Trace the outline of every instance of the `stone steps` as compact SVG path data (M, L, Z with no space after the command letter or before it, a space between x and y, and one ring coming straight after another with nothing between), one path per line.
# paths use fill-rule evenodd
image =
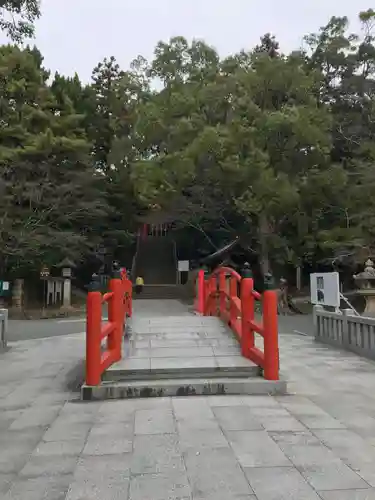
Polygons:
M129 399L134 398L162 397L183 396L216 395L277 395L286 393L286 382L282 380L276 382L265 380L259 377L237 378L222 377L222 378L205 379L189 378L180 379L123 381L116 382L112 381L103 382L100 386L94 387L83 387L81 395L83 400Z
M168 285L151 285L145 284L142 291L140 295L134 294L134 298L138 300L151 300L155 299L162 300L166 300L171 299L178 300L180 293L180 287L174 284Z
M182 379L186 378L193 379L210 378L208 379L240 377L247 378L260 376L261 372L259 367L253 363L238 356L238 366L225 366L225 362L223 366L213 365L213 358L202 358L199 358L199 366L195 363L196 359L192 359L190 364L184 360L179 361L176 357L176 365L181 364L174 368L166 366L160 366L163 362L163 358L159 358L159 366L153 368L152 365L156 360L151 360L151 367L149 368L141 368L137 369L132 367L126 368L127 363L126 359L121 362L120 366L117 364L107 370L103 377L103 381L114 381L112 382L123 381L146 380L150 381L164 379ZM129 365L134 365L134 360L137 363L147 360L133 358L129 360Z

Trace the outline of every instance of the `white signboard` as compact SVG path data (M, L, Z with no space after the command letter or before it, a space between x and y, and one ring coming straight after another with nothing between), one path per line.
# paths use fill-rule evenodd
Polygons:
M184 260L182 261L178 261L178 271L181 272L188 272L189 270L189 262L188 260Z
M340 297L339 274L338 272L332 272L328 273L312 273L310 276L311 304L335 307L340 307Z
M9 289L9 282L4 281L3 284L3 291L8 291Z

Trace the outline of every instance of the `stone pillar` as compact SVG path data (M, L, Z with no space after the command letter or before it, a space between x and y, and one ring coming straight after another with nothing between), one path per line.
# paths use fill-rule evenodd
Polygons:
M0 351L6 349L7 345L8 320L8 309L0 309Z
M12 306L16 309L22 310L23 306L23 298L24 280L22 279L16 279L14 282L13 288L12 299Z
M63 292L63 307L68 309L69 308L71 307L71 280L66 278L64 279Z
M342 342L343 344L347 349L350 344L349 339L349 333L348 316L352 316L354 315L353 310L348 308L349 309L343 309L342 312L343 317L342 328Z
M320 325L318 317L318 312L323 310L324 308L320 305L314 305L313 308L313 316L314 336L316 340L319 337L320 333Z

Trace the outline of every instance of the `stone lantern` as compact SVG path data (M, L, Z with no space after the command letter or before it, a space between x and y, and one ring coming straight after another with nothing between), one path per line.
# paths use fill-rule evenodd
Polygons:
M375 316L375 272L373 260L369 259L365 263L365 267L363 272L353 276L354 279L359 288L358 294L363 296L366 302L366 306L362 316Z
M56 267L61 269L62 276L64 281L63 288L63 309L67 309L71 308L71 285L72 271L76 266L70 259L66 258L60 263Z

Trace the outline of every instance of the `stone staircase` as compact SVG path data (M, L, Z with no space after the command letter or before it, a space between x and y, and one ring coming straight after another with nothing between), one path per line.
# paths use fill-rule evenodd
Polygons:
M152 285L145 284L142 293L134 296L136 300L146 299L150 300L155 299L162 300L177 300L185 298L186 292L184 285Z
M135 272L134 277L139 276L143 276L146 285L176 285L177 265L175 254L174 242L172 238L166 234L162 236L149 236L140 241L135 263Z

